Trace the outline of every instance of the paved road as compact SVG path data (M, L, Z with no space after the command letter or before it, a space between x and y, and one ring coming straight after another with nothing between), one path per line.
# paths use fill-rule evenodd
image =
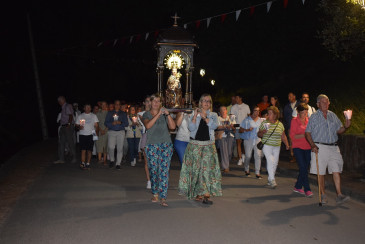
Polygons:
M0 230L0 243L154 243L364 243L365 204L353 201L340 206L335 205L334 195L329 193L329 205L318 207L317 198L306 198L291 192L295 180L291 177L280 176L276 179L279 185L275 190L265 188L266 174L263 180L243 177L242 169L234 166L232 172L223 176L223 197L215 198L213 206L206 206L194 201L189 201L177 194L179 171L179 165L174 161L171 168L170 184L168 200L169 208L163 208L159 204L150 202L150 192L145 189L145 176L141 162L135 168L124 164L121 171L118 171L94 164L90 171L82 171L72 164L50 165L45 172L18 201L12 213ZM317 196L317 189L313 187L313 191Z

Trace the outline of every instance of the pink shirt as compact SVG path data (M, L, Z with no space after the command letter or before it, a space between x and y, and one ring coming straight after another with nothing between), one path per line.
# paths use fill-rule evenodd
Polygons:
M311 149L311 146L310 145L305 138L305 137L298 139L297 139L293 136L298 135L303 135L305 134L305 130L307 126L308 122L308 117L306 117L304 125L302 123L299 118L300 117L296 117L292 119L291 124L290 131L290 135L292 142L292 148L297 148L305 150L307 150Z

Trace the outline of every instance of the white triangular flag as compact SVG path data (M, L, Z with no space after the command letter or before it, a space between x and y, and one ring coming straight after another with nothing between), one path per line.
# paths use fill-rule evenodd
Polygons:
M119 39L115 39L113 43L113 48L115 46L118 40Z
M237 21L240 15L241 11L242 10L237 10L236 13L236 21Z
M305 0L302 0L304 6L305 3Z
M149 35L149 33L146 33L145 38L145 40L147 40Z
M267 14L269 12L272 4L272 1L268 2L267 3Z
M187 29L187 24L184 24L184 28Z
M132 43L133 37L132 35L130 38L130 43Z
M210 24L211 18L207 18L207 28L208 28Z

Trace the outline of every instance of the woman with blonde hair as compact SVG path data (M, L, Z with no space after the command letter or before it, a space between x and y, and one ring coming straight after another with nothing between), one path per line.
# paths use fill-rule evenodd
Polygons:
M151 104L151 110L144 113L142 119L146 129L147 129L147 139L145 151L148 159L148 165L151 181L151 188L153 196L151 200L154 202L158 202L160 197L160 205L166 207L168 206L166 202L169 177L169 171L171 159L173 151L173 147L169 131L175 129L176 125L173 119L167 110L161 106L161 97L157 94L150 96Z
M188 126L190 133L190 140L185 152L183 163L180 175L179 186L179 193L184 195L191 199L195 198L197 201L201 201L205 204L210 204L214 203L210 199L211 196L222 196L221 181L221 175L215 142L214 131L218 126L218 117L216 113L212 112L212 97L208 94L203 94L199 101L199 108L195 109L192 116L190 117Z
M257 133L258 137L262 138L262 142L264 145L262 150L265 156L267 161L268 181L268 186L272 188L276 188L277 184L275 180L275 174L279 159L280 149L282 140L286 146L286 150L289 150L289 144L286 136L284 132L285 130L283 124L278 120L280 113L278 108L274 106L267 107L268 113L268 119L262 122L259 128L259 132Z

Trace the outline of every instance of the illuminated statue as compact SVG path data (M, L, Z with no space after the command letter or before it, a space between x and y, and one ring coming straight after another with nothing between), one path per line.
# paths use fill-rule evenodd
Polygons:
M175 65L172 67L172 71L170 76L167 81L167 88L165 92L166 100L166 107L171 108L180 108L182 104L182 94L180 81L181 73L177 71L177 67Z

